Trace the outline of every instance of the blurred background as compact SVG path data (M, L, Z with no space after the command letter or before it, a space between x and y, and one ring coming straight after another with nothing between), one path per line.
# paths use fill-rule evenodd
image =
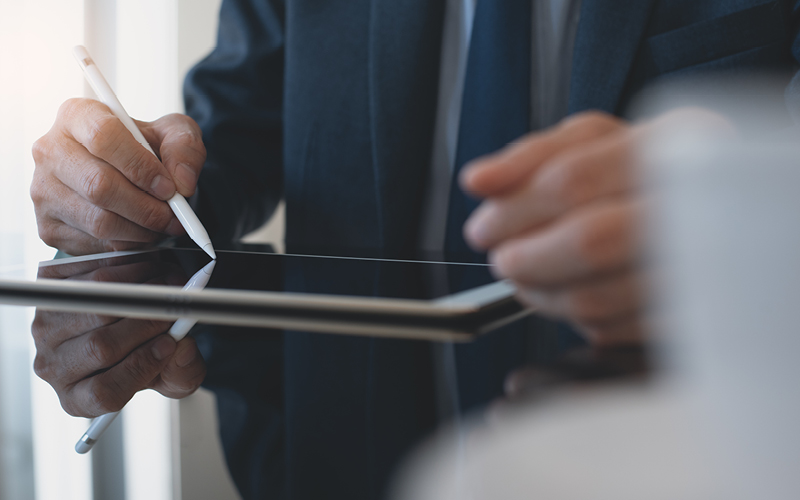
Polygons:
M92 95L70 51L73 45L86 44L132 117L148 121L169 113L183 111L181 88L186 71L213 48L220 0L0 0L0 192L0 271L32 269L38 261L51 259L55 252L39 241L29 190L33 169L30 146L51 127L60 104L68 98ZM154 393L141 393L130 403L103 445L87 456L78 456L72 448L86 427L89 421L70 417L63 412L53 390L32 373L34 351L30 333L32 309L0 307L0 500L126 499L131 500L224 499L236 497L219 452L213 398L202 392L180 402L169 401ZM280 215L267 237L280 239Z
M800 414L798 308L800 297L800 199L795 195L800 182L800 150L794 133L779 147L758 137L730 142L699 141L689 118L656 138L663 144L650 159L652 184L660 189L648 236L664 267L657 283L664 324L656 320L658 376L591 395L583 387L538 405L510 409L495 426L444 437L423 451L401 480L397 498L435 500L472 498L619 499L797 498L800 487L800 437L795 428ZM132 117L148 121L183 109L181 87L186 71L213 48L220 0L0 0L0 276L26 274L56 253L39 241L29 190L33 169L30 146L50 128L63 100L92 94L70 52L73 45L85 44ZM137 395L90 455L77 455L72 448L89 421L67 416L52 389L33 374L32 309L0 306L0 500L123 500L238 499L221 456L213 396L203 391L177 402L148 391ZM281 241L283 216L280 210L269 226L250 236L249 241ZM758 103L746 107L746 122L760 129L772 119L754 120L752 110L769 108ZM747 99L732 98L734 107L763 92L747 90ZM719 82L714 82L706 96L719 94Z

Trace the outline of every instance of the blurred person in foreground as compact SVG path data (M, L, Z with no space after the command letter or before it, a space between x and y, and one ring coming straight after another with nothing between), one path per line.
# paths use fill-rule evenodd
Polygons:
M31 190L42 240L71 254L139 248L183 231L165 202L177 191L189 198L216 243L235 240L265 222L281 199L286 200L286 243L289 248L367 250L385 257L411 259L433 250L480 263L488 255L497 275L517 283L520 298L560 325L564 345L571 345L569 327L596 345L638 343L645 337L637 220L641 206L631 149L641 126L624 120L633 96L653 82L677 75L797 71L798 5L788 0L535 0L351 0L335 2L260 0L223 0L217 48L188 74L185 86L187 116L173 115L138 124L160 158L156 159L139 146L106 107L95 101L75 98L62 105L52 130L33 146L36 169ZM234 476L245 498L277 494L292 498L380 498L396 462L443 418L482 406L501 395L507 373L529 362L539 335L516 328L453 349L451 369L457 367L456 403L443 415L437 374L448 353L422 342L325 337L303 333L271 334L261 347L270 354L267 381L250 392L222 391L230 379L212 377L214 346L202 351L209 364L208 382L222 401L244 403L241 428L223 437L229 464L249 462L250 472ZM104 383L88 384L65 405L74 415L93 416L115 410L161 375L177 351L188 360L187 349L149 333L131 352L121 352L110 338L91 348L108 354ZM51 346L37 356L37 372L55 386L47 367L60 363L91 379L74 350L60 354ZM171 368L165 396L180 397L195 390L198 380ZM320 478L309 482L308 470Z

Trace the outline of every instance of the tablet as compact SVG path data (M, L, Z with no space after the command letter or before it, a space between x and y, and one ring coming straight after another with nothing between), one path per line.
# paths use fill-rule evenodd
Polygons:
M0 301L9 304L36 306L45 309L164 320L188 318L204 323L288 329L340 334L456 341L467 341L531 313L514 299L515 288L507 281L494 281L488 265L446 262L406 261L377 258L270 253L243 246L240 250L218 250L218 260L210 267L210 260L201 250L192 248L158 248L144 251L112 253L40 262L36 280L0 279Z

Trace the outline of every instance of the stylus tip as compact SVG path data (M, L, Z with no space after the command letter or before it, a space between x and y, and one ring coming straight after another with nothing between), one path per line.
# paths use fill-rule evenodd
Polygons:
M216 260L217 257L213 247L211 243L209 243L202 247L202 248L212 259Z

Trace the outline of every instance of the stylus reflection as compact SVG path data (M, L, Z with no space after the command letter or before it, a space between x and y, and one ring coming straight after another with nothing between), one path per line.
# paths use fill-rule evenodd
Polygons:
M106 430L119 414L119 412L110 412L94 419L88 430L84 433L76 444L75 449L78 453L83 454L91 450ZM216 264L215 260L212 261L190 278L183 288L183 290L199 290L205 288L210 279ZM181 341L197 323L197 320L192 318L179 318L172 326L167 333L177 342Z
M75 448L78 453L85 453L90 450L117 416L118 410L141 388L159 386L156 381L138 381L142 387L101 392L96 389L114 380L114 374L127 367L153 364L153 359L143 361L142 345L148 348L157 359L157 344L148 345L157 337L166 331L177 342L183 339L197 322L193 319L183 318L174 323L140 320L85 313L68 313L37 309L32 331L37 347L36 369L38 374L55 388L67 410L75 414L105 413L94 420ZM184 289L201 289L210 281L215 262L211 262L193 275L188 281L182 267L178 264L153 260L150 252L96 260L71 262L58 266L41 266L38 278L122 283L162 284L175 286L184 283ZM74 400L79 400L91 397L92 409L71 409Z

